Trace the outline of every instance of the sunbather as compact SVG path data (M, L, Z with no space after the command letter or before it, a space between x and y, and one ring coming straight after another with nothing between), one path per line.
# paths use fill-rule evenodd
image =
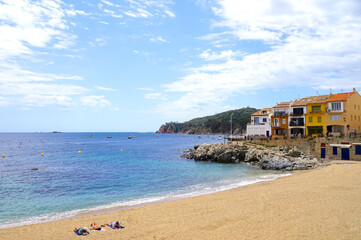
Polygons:
M107 225L112 228L115 229L124 228L120 225L119 221L114 221L116 222L113 222L105 224L106 225Z
M102 228L98 226L94 221L93 223L91 223L89 228L92 230L94 230L98 231L102 230Z
M87 228L75 228L75 231L80 235L85 235L90 233L85 229Z

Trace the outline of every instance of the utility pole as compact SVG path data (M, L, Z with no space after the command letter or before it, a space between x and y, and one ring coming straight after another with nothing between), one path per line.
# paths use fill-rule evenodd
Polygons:
M232 117L234 114L233 112L230 117L231 133L231 137L230 135L231 139L231 143L233 139L233 138L232 134L233 136L232 122Z

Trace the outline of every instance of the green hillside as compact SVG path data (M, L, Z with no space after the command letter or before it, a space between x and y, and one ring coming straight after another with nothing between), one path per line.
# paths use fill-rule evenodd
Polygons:
M177 133L200 134L230 134L230 118L232 113L234 115L232 116L233 122L233 134L237 134L241 133L241 131L246 129L246 125L250 122L250 115L259 110L254 108L247 107L243 108L220 113L210 116L202 117L193 119L189 121L181 123L175 122L171 122L163 124L156 133Z

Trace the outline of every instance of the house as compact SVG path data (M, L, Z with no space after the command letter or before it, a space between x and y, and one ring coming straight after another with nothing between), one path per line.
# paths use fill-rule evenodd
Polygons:
M300 99L296 99L292 104L290 108L290 113L288 119L289 127L289 136L293 137L300 136L304 136L306 133L306 122L305 115L307 112L307 103L313 98L311 97L308 97Z
M305 117L306 119L306 134L307 136L312 135L324 134L326 133L325 122L325 114L327 102L325 101L331 96L329 95L320 95L318 96L310 97L307 103L307 112Z
M354 87L352 92L333 94L330 98L326 100L327 104L326 112L325 117L325 123L326 131L334 135L347 134L354 131L361 132L361 123L360 119L361 113L360 109L361 101L361 97Z
M271 122L272 108L265 108L256 112L251 115L251 121L252 122L247 125L247 136L265 136L269 137L271 134Z
M288 126L288 117L289 115L291 102L282 102L277 104L277 105L273 107L273 114L271 117L271 128L272 136L275 137L289 137Z

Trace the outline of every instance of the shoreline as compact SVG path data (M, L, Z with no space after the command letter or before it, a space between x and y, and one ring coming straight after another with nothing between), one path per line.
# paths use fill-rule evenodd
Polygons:
M108 228L103 232L92 232L87 237L94 239L142 239L361 239L361 210L358 206L361 199L361 187L359 183L361 179L361 164L346 162L342 164L335 164L325 167L297 173L271 181L257 183L220 192L143 206L110 213L73 218L65 220L8 228L0 229L0 239L72 239L83 238L75 235L72 231L75 227L87 226L94 221L100 224L107 222L119 220L125 228L120 230L113 230Z
M243 179L239 182L232 182L225 185L214 187L210 190L202 189L195 192L189 192L178 194L169 194L160 196L156 196L148 198L141 198L132 200L115 202L86 209L76 209L61 213L54 213L55 216L44 216L36 217L42 220L34 220L26 219L18 223L6 223L0 226L0 230L3 229L18 227L54 222L76 218L85 217L89 217L95 215L107 214L141 207L151 205L179 200L189 198L216 193L255 184L263 182L273 181L277 179L299 173L299 171L292 171L294 172L274 173L270 173L255 177L250 177Z

